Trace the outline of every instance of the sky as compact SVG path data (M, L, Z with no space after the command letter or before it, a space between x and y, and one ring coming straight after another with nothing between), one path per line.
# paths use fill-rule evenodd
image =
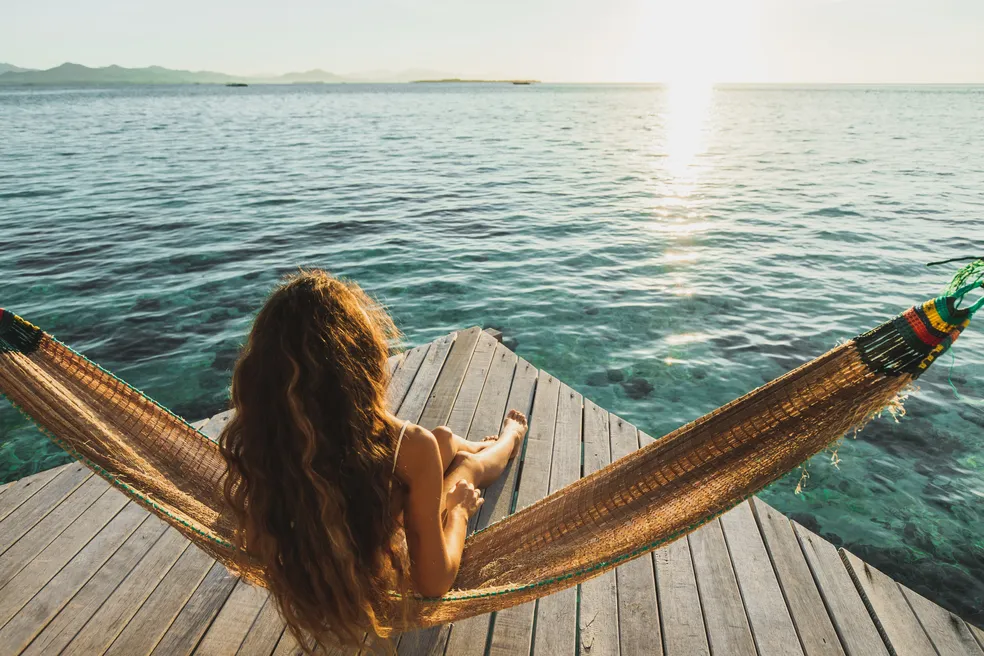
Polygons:
M420 69L454 76L532 78L548 81L587 82L961 83L984 82L984 0L275 0L170 0L164 3L127 0L6 0L0 7L0 62L34 68L49 68L67 61L92 66L118 65L133 67L150 65L241 74L271 74L319 68L341 74Z

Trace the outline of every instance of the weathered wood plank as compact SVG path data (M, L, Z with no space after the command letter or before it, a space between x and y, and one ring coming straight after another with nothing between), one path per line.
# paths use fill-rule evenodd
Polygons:
M0 598L0 626L4 626L38 592L59 573L63 566L71 560L105 527L110 524L110 533L117 535L116 543L122 543L122 536L127 535L134 530L146 514L133 504L117 522L117 514L129 503L125 496L112 489L106 489L100 497L80 514L64 531L27 563L3 588Z
M790 522L785 516L758 499L752 499L751 504L795 626L805 653L810 656L817 654L836 656L844 654L838 637Z
M241 656L269 656L277 646L278 642L285 630L285 623L281 617L275 601L272 596L268 596L266 601L252 626L250 628L242 644L237 652Z
M965 624L977 641L982 650L984 648L984 630L976 626L969 623L970 622L965 622Z
M583 418L583 397L565 384L561 383L551 466L549 492L552 493L579 479L581 471L581 449ZM535 637L535 652L551 656L568 654L572 655L576 653L577 615L577 587L575 586L540 599L537 606Z
M100 653L107 649L137 612L189 545L188 540L173 528L169 528L119 585L70 641L61 654L83 654Z
M55 476L51 481L4 518L0 523L0 554L4 554L11 546L45 519L47 515L59 507L60 502L73 493L91 477L92 473L82 465L76 463ZM71 511L70 507L62 511Z
M550 468L561 383L554 376L541 371L538 378L526 443L524 460L516 500L516 508L523 508L545 496L549 488ZM524 604L498 612L495 617L489 655L526 653L530 652L536 601Z
M214 561L208 554L190 545L171 568L109 648L105 654L126 656L149 653L157 644L206 575Z
M477 326L458 333L450 352L436 380L419 419L416 423L428 429L444 424L448 421L454 402L472 358L481 331Z
M615 571L611 570L580 585L580 604L578 637L580 654L618 655L619 651L619 604ZM583 410L583 475L589 475L611 463L613 444L609 434L609 413L586 398ZM649 564L650 583L652 579L651 560L644 558ZM637 438L633 432L633 442Z
M113 555L147 519L148 513L132 502L115 517L49 581L0 629L0 643L17 653L26 646ZM19 588L12 588L11 596L17 595Z
M472 440L480 440L483 436L473 436L468 433L470 428L491 367L492 361L497 344L493 338L480 330L477 335L476 344L465 375L459 387L449 416L446 420L447 425L451 428L454 433Z
M795 627L790 616L769 556L748 502L743 502L720 517L721 523L749 623L759 656L780 656L803 653Z
M0 522L6 519L6 517L43 488L53 479L64 471L76 465L78 463L70 463L65 465L40 472L22 479L9 483L4 493L0 498Z
M427 344L411 349L404 354L390 380L387 391L387 407L394 413L400 406L420 368L431 345Z
M166 524L154 516L147 516L140 526L93 576L87 580L80 590L73 596L65 590L49 586L39 595L42 599L41 613L48 616L55 615L43 626L40 622L35 632L40 631L26 649L25 654L59 653L73 638L130 572L159 540L167 528ZM84 576L86 562L80 568L80 576ZM49 601L45 602L45 594Z
M205 426L208 422L211 417L203 419L189 423L195 430L201 431L201 428Z
M181 610L155 648L153 653L162 656L192 653L201 638L228 598L238 579L221 563L214 562L211 568Z
M40 552L44 549L67 527L97 500L108 488L108 484L101 479L90 477L46 514L32 527L28 530L0 556L0 587L5 585ZM19 524L12 532L19 532L23 529ZM0 533L0 541L7 537L4 533ZM43 492L35 497L42 497ZM14 519L15 514L8 519Z
M500 406L504 388L508 395L505 405L498 413L499 419L499 426L491 432L498 432L504 419L505 412L514 408L529 416L532 412L538 372L531 364L509 352L504 346L496 355L497 365L503 370L513 370L511 387L508 383L501 386L496 384L484 393L478 413L488 412L493 417ZM523 450L502 476L484 491L484 503L477 514L474 524L476 531L502 519L512 512L514 496L520 476L521 464L525 461L526 443ZM483 420L481 432L494 424L491 420L486 424ZM497 381L499 374L494 371Z
M656 581L659 593L659 607L661 614L661 630L666 656L709 656L710 652L688 537L684 536L655 551L653 555L656 569Z
M203 434L207 436L210 440L216 441L224 428L235 414L235 410L231 409L219 413L210 418L199 430Z
M537 370L499 344L469 434L469 439L499 432L507 410L514 408L528 415L532 406ZM484 492L485 502L473 519L473 525L469 528L483 528L509 514L521 464L522 458L521 453L508 467L504 474ZM445 653L457 656L484 656L492 615L486 614L454 623L450 628L450 634Z
M897 584L940 656L984 656L984 650L978 644L970 630L962 619L919 594L902 585Z
M886 575L841 548L839 553L879 630L883 638L898 656L933 654L935 651L929 639L896 583Z
M412 382L396 414L400 417L414 422L418 422L436 381L438 375L443 367L458 333L452 333L431 343L417 373Z
M422 414L424 426L446 424L454 434L467 436L487 377L495 348L495 341L477 328L472 328L460 334L434 386L434 390ZM425 654L443 655L449 633L449 624L402 634L398 641L398 653L402 656L421 656Z
M717 654L756 656L756 650L720 522L714 520L688 535L697 584L711 651Z
M889 654L866 608L862 599L843 564L834 546L795 522L790 522L797 536L801 548L844 650L849 656L876 655Z
M616 568L620 645L623 654L662 654L662 641L653 556L643 556ZM614 415L609 415L612 456L615 461L638 449L642 438L634 425Z
M203 656L234 656L263 606L269 594L266 589L248 584L240 579L193 653Z

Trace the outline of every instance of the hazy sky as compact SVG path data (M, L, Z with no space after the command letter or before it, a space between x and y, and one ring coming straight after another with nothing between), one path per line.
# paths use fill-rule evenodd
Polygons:
M238 74L273 73L320 68L343 74L377 70L428 69L457 75L527 77L557 81L932 82L984 82L984 0L486 0L171 0L163 3L126 0L11 0L0 12L0 62L42 69L70 61L96 67L111 64L214 70Z

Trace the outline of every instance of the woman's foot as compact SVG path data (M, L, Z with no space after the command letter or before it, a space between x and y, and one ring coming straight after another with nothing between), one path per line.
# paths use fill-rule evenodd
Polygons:
M507 415L500 435L489 435L484 437L481 442L477 442L478 450L480 451L501 439L514 439L515 443L509 458L512 459L519 455L522 445L524 437L527 431L527 420L524 414L514 409L507 414Z
M517 410L511 409L507 414L500 435L500 439L504 439L509 438L514 439L514 446L509 458L512 459L519 455L522 448L524 438L527 432L528 425L526 416Z

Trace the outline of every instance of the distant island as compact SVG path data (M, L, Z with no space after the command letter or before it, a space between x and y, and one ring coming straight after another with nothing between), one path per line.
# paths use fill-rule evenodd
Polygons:
M258 84L315 84L340 83L473 82L494 82L520 84L533 84L536 80L474 80L445 77L440 72L416 69L401 71L375 71L353 75L340 75L319 69L275 75L240 76L210 71L195 71L168 69L158 66L139 68L127 68L115 65L103 67L90 67L74 63L67 63L45 70L28 69L0 62L0 85L44 86L209 84L237 87Z
M506 79L502 80L492 79L473 79L451 78L444 78L442 79L429 79L413 80L412 83L438 83L442 84L447 83L468 83L466 84L481 83L511 84L518 85L529 85L539 83L539 80L534 80L518 79L514 80Z

